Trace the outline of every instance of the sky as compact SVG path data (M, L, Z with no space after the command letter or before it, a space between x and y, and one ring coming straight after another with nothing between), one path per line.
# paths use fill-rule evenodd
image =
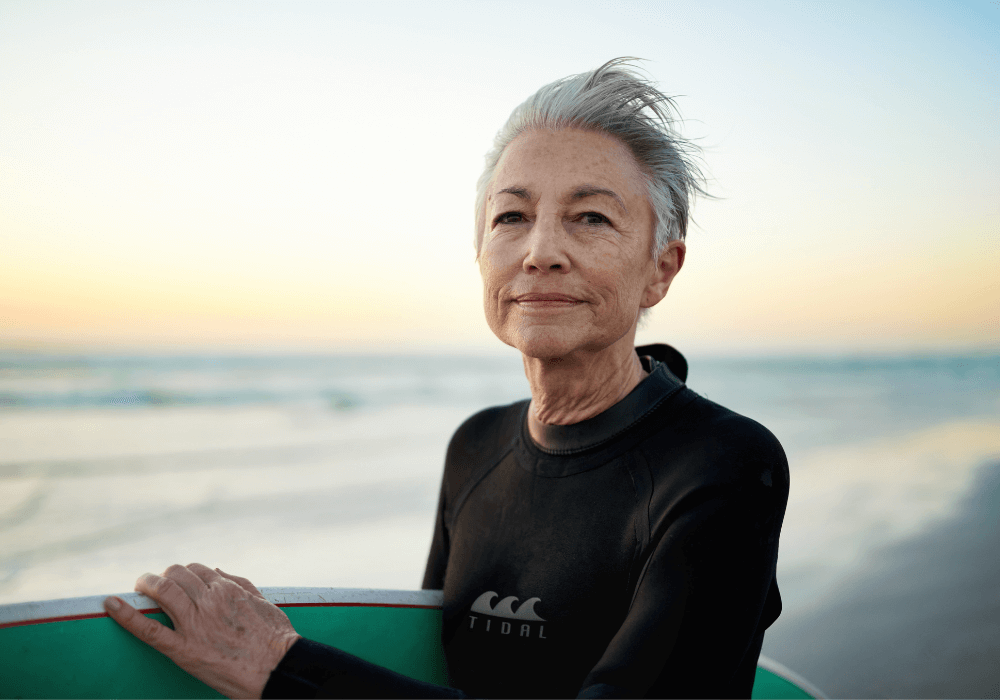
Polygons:
M486 151L511 110L542 85L622 56L641 57L643 70L680 105L684 134L701 145L714 199L695 203L685 266L637 339L714 354L990 351L1000 348L1000 10L998 2L491 2L48 2L0 0L0 349L58 348L216 350L508 351L485 325L473 240L473 194Z

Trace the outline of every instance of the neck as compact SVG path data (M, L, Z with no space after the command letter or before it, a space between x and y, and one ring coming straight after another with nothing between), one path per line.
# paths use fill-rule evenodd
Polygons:
M534 440L544 447L542 425L567 425L580 422L598 415L624 398L648 375L634 350L631 337L625 336L626 343L617 343L597 353L579 353L559 358L541 358L523 357L525 371L531 390L532 400L528 415L529 432Z

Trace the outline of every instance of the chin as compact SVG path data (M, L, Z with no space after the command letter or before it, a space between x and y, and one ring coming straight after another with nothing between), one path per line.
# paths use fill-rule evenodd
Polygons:
M549 358L565 356L578 349L591 344L592 339L586 337L585 329L578 327L566 327L555 325L532 324L515 329L508 336L508 343L519 350L525 356L535 358Z

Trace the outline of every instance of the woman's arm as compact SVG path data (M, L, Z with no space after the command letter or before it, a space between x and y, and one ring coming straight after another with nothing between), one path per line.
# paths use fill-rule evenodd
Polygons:
M263 693L262 698L467 698L463 692L454 689L413 679L324 644L301 638L292 647L271 674Z
M439 497L430 551L421 588L425 590L443 590L449 552L449 544L447 530L445 526L446 486L447 482L443 478Z
M702 492L684 513L663 529L642 574L626 618L603 655L582 684L580 697L749 697L764 631L780 614L781 604L774 578L779 534L787 498L787 484L774 484L775 488L762 485Z

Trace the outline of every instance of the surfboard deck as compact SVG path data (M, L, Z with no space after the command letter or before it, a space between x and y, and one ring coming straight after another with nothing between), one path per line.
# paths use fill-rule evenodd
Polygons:
M4 605L0 606L0 698L202 698L223 696L177 667L169 659L126 632L103 612L104 595ZM260 593L286 613L298 633L416 679L448 686L446 663L441 642L442 591L409 591L362 589L264 587ZM762 656L759 661L752 698L824 698L819 690L780 664ZM116 594L150 617L170 626L169 619L152 600L138 593Z

